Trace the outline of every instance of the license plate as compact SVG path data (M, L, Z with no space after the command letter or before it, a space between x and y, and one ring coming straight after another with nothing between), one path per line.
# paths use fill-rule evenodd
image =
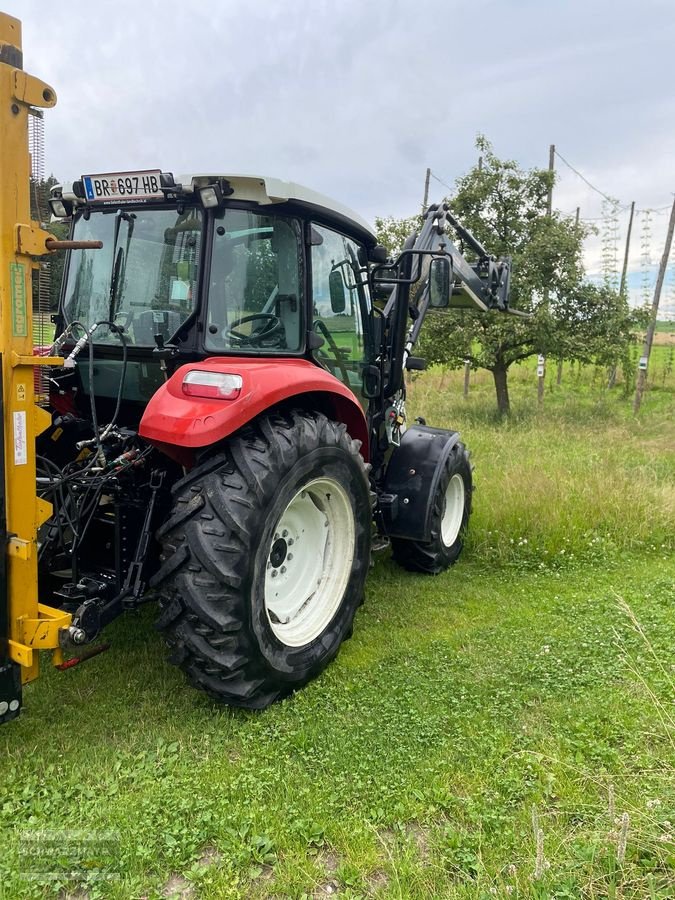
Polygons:
M87 201L92 202L105 201L126 202L146 199L163 199L164 195L160 187L160 170L150 170L148 171L115 173L83 176L82 180Z

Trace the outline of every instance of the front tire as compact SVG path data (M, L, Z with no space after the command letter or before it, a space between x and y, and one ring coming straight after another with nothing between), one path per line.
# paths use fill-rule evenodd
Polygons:
M473 489L471 467L467 451L463 443L458 442L452 449L445 463L432 500L431 531L431 540L427 542L415 541L392 537L391 542L393 556L397 563L408 570L437 575L456 562L462 550L471 510L472 493Z
M152 583L160 591L160 627L172 651L171 661L180 666L192 683L223 703L258 710L309 682L329 664L350 632L356 610L362 600L370 553L370 509L368 480L358 443L350 438L343 426L318 413L296 411L263 416L228 440L223 452L207 460L175 486L173 514L157 535L162 543L162 564Z

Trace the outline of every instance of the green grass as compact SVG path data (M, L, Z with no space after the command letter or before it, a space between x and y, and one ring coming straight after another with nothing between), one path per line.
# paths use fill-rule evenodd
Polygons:
M167 665L151 608L113 623L110 652L64 674L48 669L25 693L26 711L0 733L3 777L0 786L0 897L49 896L79 888L92 897L156 897L183 891L194 897L313 897L337 887L343 897L482 898L672 897L675 880L674 550L675 434L672 375L659 387L658 370L637 421L620 386L608 392L592 369L565 371L561 388L548 383L544 405L538 409L532 369L524 366L512 378L514 419L505 425L494 420L492 388L485 374L475 375L468 401L461 397L462 373L427 372L412 385L410 413L428 415L430 423L459 427L473 452L477 490L470 542L459 564L445 575L423 579L400 571L386 555L376 561L352 639L326 673L294 697L260 715L217 709ZM83 829L95 837L111 833L115 848L103 858L121 877L113 881L27 882L18 875L20 843L46 829Z
M632 416L632 401L624 397L623 384L607 391L605 370L565 368L561 387L555 384L555 365L549 366L543 405L538 406L536 370L533 365L516 367L511 376L513 416L507 421L498 420L491 376L486 372L472 373L468 400L462 397L463 374L431 371L416 380L409 394L409 415L425 414L430 424L457 428L469 445L476 468L476 504L470 541L471 549L486 560L550 565L553 557L571 553L583 560L601 559L608 550L636 549L672 543L675 514L675 374L670 371L664 384L657 354L651 373L652 378L638 418Z
M53 342L55 327L51 320L50 314L45 313L33 312L33 341L38 346L45 345L49 345Z

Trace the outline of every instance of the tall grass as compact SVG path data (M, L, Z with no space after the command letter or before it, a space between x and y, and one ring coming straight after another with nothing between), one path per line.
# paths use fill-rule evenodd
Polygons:
M543 405L537 406L535 376L530 366L515 367L511 378L512 416L501 422L496 414L492 380L488 372L473 373L468 399L462 397L463 373L432 370L417 378L409 388L409 416L424 415L428 424L457 428L472 453L476 489L469 549L497 562L536 561L537 566L558 565L571 555L586 557L642 547L670 550L675 546L675 428L672 386L654 387L648 396L649 415L635 420L620 385L610 392L593 368L564 372L562 386L556 386L553 372L548 382Z

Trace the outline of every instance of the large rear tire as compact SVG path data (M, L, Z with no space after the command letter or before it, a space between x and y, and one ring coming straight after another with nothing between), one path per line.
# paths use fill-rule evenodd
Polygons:
M395 538L391 539L392 551L395 561L408 570L437 575L456 562L462 550L471 510L472 492L472 472L467 451L463 443L458 442L452 449L446 461L432 501L431 528L431 541L423 542Z
M319 413L298 411L263 416L228 440L222 452L205 461L175 486L173 514L157 534L162 544L162 565L152 582L161 596L159 625L171 649L171 661L180 666L193 684L225 704L259 710L312 680L335 657L343 640L351 634L353 618L362 598L369 565L371 520L369 485L358 443L347 434L345 426L331 421Z

